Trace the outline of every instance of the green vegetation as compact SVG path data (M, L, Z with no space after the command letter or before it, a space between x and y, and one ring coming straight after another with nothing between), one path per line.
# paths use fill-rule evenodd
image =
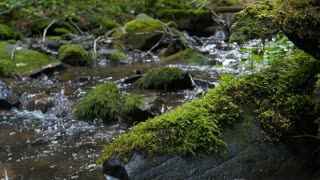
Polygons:
M149 89L168 90L172 90L191 87L190 82L190 80L187 74L182 71L181 69L177 68L163 67L159 67L161 68L154 68L150 70L140 78L137 82L139 87L145 89Z
M15 65L13 61L12 60L4 59L0 59L0 76L8 76L12 75L13 72L15 72Z
M273 16L271 12L273 7L270 1L260 1L262 2L257 2L249 5L246 9L238 13L236 17L236 22L232 27L232 34L230 38L231 41L235 41L241 44L247 41L248 40L260 38L260 39L264 40L271 37L275 32L275 30L273 30L273 25L272 18Z
M155 31L164 31L164 26L161 22L151 18L143 18L141 19L135 19L125 24L125 28L128 34L125 35L126 39L125 40L130 46L136 49L147 50L148 50L157 43L160 39L162 35L161 33Z
M8 40L15 39L13 40L22 39L22 34L21 34L17 32L13 29L3 24L0 24L0 40Z
M59 48L59 59L63 62L72 65L76 65L83 66L88 64L88 58L89 60L88 54L83 48L81 45L77 45L71 44L69 45L64 45Z
M165 28L164 27L162 23L154 19L150 18L144 18L142 19L135 19L125 24L125 29L126 29L128 33L132 33L147 32L153 32L158 30L161 31Z
M15 74L15 73L22 74L39 69L51 63L55 63L60 62L53 58L39 52L30 50L15 50L14 53L13 60L11 60L11 56L13 48L16 48L15 45L7 43L2 41L1 43L0 41L0 61L1 59L0 66L0 74L7 76L9 76Z
M110 56L110 60L117 61L126 60L127 58L126 54L125 54L122 52L113 52Z
M170 56L165 57L160 59L160 62L167 64L177 64L196 65L208 65L209 62L207 57L198 52L194 50L189 48L189 49L184 50Z
M139 95L135 94L129 94L123 95L119 90L115 84L110 83L106 83L98 86L92 90L80 101L76 107L75 116L79 119L90 119L101 118L105 122L109 123L119 119L120 117L124 117L133 112L137 110L142 105L143 101L143 97Z
M185 155L189 154L198 155L211 153L217 155L224 153L224 143L221 139L224 128L230 127L245 120L253 123L257 123L266 134L266 138L273 141L277 141L290 135L309 134L315 134L315 120L319 117L319 113L315 113L314 109L316 104L313 100L313 95L314 85L316 81L315 75L320 72L320 62L299 50L295 50L286 58L273 62L270 68L265 69L264 71L239 77L235 79L226 79L216 88L211 90L203 97L184 104L166 114L148 120L135 126L132 131L118 138L111 144L105 147L103 151L103 156L99 159L100 163L114 156L121 157L128 157L134 152L152 156L160 154L178 154ZM248 112L254 116L247 116Z

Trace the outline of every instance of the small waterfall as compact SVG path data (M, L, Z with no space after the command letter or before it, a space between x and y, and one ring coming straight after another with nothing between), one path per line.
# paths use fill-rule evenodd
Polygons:
M217 30L214 35L214 36L217 41L225 41L227 38L227 36L224 30L220 29L217 29Z

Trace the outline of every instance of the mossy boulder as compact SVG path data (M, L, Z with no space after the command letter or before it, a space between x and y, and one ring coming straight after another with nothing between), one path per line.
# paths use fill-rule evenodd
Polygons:
M277 30L274 29L272 19L272 3L269 1L260 1L262 2L257 2L250 5L247 8L240 12L236 14L236 21L232 26L232 34L230 38L231 41L234 41L239 43L240 44L252 39L263 39L271 38L273 34L274 35Z
M126 23L125 26L126 32L125 36L126 40L125 41L132 47L136 49L144 50L148 50L152 48L160 39L162 35L162 33L156 31L164 31L164 26L160 21L150 18L141 18L139 19L135 19Z
M142 115L144 113L141 107L143 103L144 99L141 95L135 94L122 94L116 85L111 83L106 83L98 86L92 90L80 101L76 107L75 116L79 119L92 120L96 118L100 118L107 123L111 123L117 120L124 118L133 122L136 121L141 121L149 118ZM144 117L146 119L140 119Z
M204 55L200 53L195 50L189 48L185 50L184 50L169 56L161 58L160 61L161 63L168 64L177 64L194 65L208 65L209 63L209 59Z
M1 41L0 42L0 75L5 76L10 76L14 74L18 74L23 76L27 76L32 72L37 71L50 64L55 63L59 63L59 61L51 57L36 51L24 49L17 48L16 45ZM13 61L12 58L12 54L14 48Z
M209 27L213 25L214 25L214 23L211 17L211 12L206 10L195 10L175 9L164 9L156 13L156 17L165 22L170 22L174 21L176 25L177 29L186 31L193 35L208 35L204 30Z
M182 70L178 68L165 67L161 67L159 68L154 68L150 70L140 78L137 82L137 83L140 88L147 89L165 90L166 91L174 90L191 88L192 86L190 79L187 73L183 72Z
M113 52L110 56L110 60L113 61L119 61L117 62L124 60L128 59L127 58L126 54L122 52L116 51L117 52Z
M84 66L88 64L88 58L89 60L88 53L81 45L69 44L71 45L64 45L59 48L59 58L62 62L75 66Z
M15 30L8 26L3 24L0 24L0 40L14 40L21 39L23 38L22 34L15 31Z
M231 128L244 122L250 126L255 125L262 129L265 138L273 142L284 141L290 137L296 135L300 135L306 132L311 135L316 135L318 127L314 121L320 116L315 110L316 103L313 99L314 86L317 79L315 75L320 72L320 62L300 50L296 50L286 58L273 62L270 67L258 73L245 75L234 79L225 80L216 88L211 90L204 96L198 99L186 103L166 114L151 119L139 124L129 133L118 138L111 144L105 147L103 155L100 161L106 160L113 157L121 157L127 160L136 152L145 156L156 156L160 154L198 155L209 154L217 156L223 155L226 147L222 137L225 133L225 128ZM305 149L302 145L301 150Z

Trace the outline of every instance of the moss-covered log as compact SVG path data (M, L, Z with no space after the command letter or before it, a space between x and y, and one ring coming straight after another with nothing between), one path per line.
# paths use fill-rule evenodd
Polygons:
M299 50L292 52L287 58L276 61L270 67L263 71L255 74L251 74L222 82L220 86L208 92L204 97L188 102L166 114L162 115L139 124L133 128L131 132L118 138L111 144L105 147L103 156L100 159L101 162L114 156L123 157L128 157L134 152L146 155L169 154L179 154L184 155L191 154L195 155L211 153L212 154L218 155L224 152L224 143L221 139L224 128L231 127L235 124L245 121L248 123L257 123L262 129L265 134L267 139L274 141L278 141L289 136L307 133L313 135L317 133L317 127L314 122L320 114L314 110L317 103L313 100L313 95L314 85L316 81L315 75L320 72L320 62Z

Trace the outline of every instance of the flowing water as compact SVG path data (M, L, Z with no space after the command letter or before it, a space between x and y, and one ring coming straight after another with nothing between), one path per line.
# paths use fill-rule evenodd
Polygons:
M79 121L74 118L73 113L75 105L88 91L100 83L109 82L117 82L123 78L134 75L137 70L144 72L151 68L161 66L157 58L145 58L145 60L122 65L99 64L96 68L80 67L70 67L65 71L57 73L50 77L44 76L35 80L25 79L21 80L1 79L12 88L22 101L22 108L0 112L0 179L104 179L101 166L96 164L96 159L100 156L102 148L116 137L130 130L129 125L118 123L107 125L103 124L101 120ZM212 87L217 84L220 74L224 72L231 73L238 73L243 70L237 65L239 60L248 55L239 53L239 47L221 42L211 41L215 38L202 38L202 45L197 47L200 51L205 51L216 65L210 66L192 66L178 65L182 69L189 72L195 77L196 83L200 84L204 89ZM159 91L142 90L134 88L130 85L119 85L122 91L140 93L147 97L158 97L162 99L161 111L165 112L190 99L194 98L196 94L195 90L186 90L166 93Z

